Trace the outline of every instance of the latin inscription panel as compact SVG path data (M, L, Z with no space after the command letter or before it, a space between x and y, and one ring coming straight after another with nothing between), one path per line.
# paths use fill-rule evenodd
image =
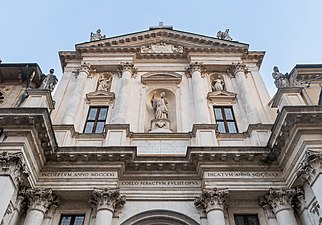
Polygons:
M186 155L187 147L188 143L185 141L137 141L132 143L137 146L137 154L140 155L180 155L184 156Z
M283 173L274 171L272 172L205 172L204 174L204 178L224 179L227 178L252 178L250 179L259 178L279 178L283 175L281 174Z
M135 188L148 187L152 188L173 187L181 187L185 188L194 187L201 187L201 181L197 180L128 180L126 181L120 181L120 186L123 187L131 187Z
M117 172L41 172L40 175L41 178L76 178L78 179L87 178L96 179L94 178L103 179L108 179L117 178L118 176Z

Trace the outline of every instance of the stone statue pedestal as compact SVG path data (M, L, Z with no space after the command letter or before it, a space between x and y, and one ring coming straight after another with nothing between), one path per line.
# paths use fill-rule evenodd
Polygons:
M172 131L170 129L170 122L171 124L170 120L166 119L153 119L151 122L151 129L148 131L151 133L172 133Z

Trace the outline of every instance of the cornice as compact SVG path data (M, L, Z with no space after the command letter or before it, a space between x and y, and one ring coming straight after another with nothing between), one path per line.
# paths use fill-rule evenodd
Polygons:
M314 129L315 128L320 130L322 126L322 106L285 106L278 115L272 128L272 133L268 142L268 147L271 148L273 153L277 156L279 156L281 151L285 149L286 143L290 141L291 132L293 132L295 126L300 126L302 130Z

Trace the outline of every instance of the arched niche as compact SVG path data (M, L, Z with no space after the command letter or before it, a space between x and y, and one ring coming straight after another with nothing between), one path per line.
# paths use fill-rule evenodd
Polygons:
M149 211L143 212L133 216L122 223L120 224L123 225L200 225L200 224L191 218L183 214L176 212L165 210L153 210Z
M168 103L168 110L169 108L168 118L170 121L170 128L172 132L176 132L177 131L176 110L176 99L175 95L171 90L163 88L152 88L147 92L146 105L146 112L144 124L144 131L147 132L150 130L151 126L151 122L155 117L155 113L151 103L151 100L153 96L153 93L156 92L155 97L159 98L162 91L163 92L165 93L165 98L167 99Z
M223 74L215 72L216 73L212 73L210 76L211 91L213 92L214 91L218 91L220 90L216 90L215 86L217 82L222 84L223 90L226 90L226 85L224 84L226 84Z

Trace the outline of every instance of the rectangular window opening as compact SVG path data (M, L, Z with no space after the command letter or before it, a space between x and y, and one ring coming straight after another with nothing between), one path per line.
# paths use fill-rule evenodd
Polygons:
M217 127L219 133L238 133L236 122L233 111L233 108L230 106L214 106L214 111Z
M98 107L90 107L84 129L83 133L103 133L104 131L104 126L106 121L108 109L108 106L102 106Z
M83 225L84 223L85 215L62 215L60 220L59 225Z
M239 215L240 214L236 214L234 215L235 225L260 225L259 221L258 216L257 214L246 214L248 215L243 214Z

